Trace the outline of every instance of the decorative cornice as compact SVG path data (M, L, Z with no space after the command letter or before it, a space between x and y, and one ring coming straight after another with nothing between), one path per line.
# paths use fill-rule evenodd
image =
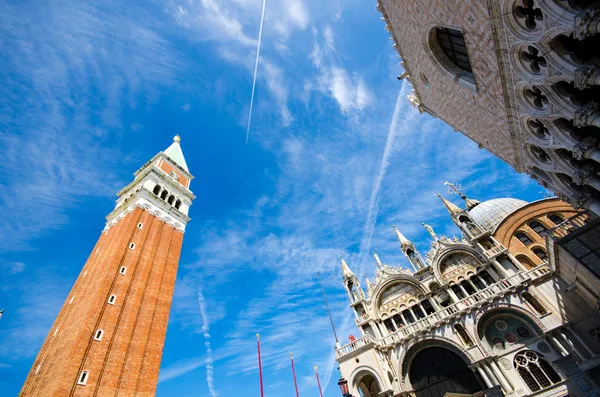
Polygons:
M128 214L132 212L138 206L172 226L176 229L184 233L187 223L191 218L180 212L144 189L141 189L137 191L121 205L116 208L106 217L107 221L104 231L116 224Z

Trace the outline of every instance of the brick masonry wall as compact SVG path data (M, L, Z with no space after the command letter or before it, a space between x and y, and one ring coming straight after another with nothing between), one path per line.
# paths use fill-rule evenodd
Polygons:
M410 80L422 103L439 117L513 166L516 162L503 93L501 70L498 64L494 39L487 2L480 0L380 0L383 5L384 13L390 21L390 28L405 66L410 74ZM429 32L437 26L461 29L464 35L476 83L477 91L454 81L453 77L437 60L429 48Z
M536 220L540 222L548 229L552 229L556 225L547 217L552 214L559 214L563 219L567 219L575 215L578 211L574 210L570 205L556 198L552 198L531 203L517 210L504 219L502 223L499 225L493 235L501 244L508 248L511 254L518 258L519 255L526 255L536 266L543 262L532 250L539 247L547 251L545 239L532 230L527 224L529 221ZM529 246L525 246L515 235L519 231L525 232L533 242Z
M37 357L21 392L21 396L150 396L155 394L162 353L183 235L156 217L138 207L102 234L69 295ZM88 380L85 386L77 385L78 376L83 370L88 371ZM105 331L100 342L92 338L98 329ZM114 305L108 304L108 299L113 294L117 296ZM119 273L120 266L127 266L125 275ZM130 241L137 245L134 250L128 248ZM143 225L142 230L136 226L140 221Z

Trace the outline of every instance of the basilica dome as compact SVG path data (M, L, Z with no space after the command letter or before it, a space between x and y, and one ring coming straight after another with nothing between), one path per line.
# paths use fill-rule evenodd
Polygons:
M487 201L481 203L471 210L469 212L472 219L486 230L491 232L510 214L516 210L528 204L528 202L522 200L511 198L500 198Z

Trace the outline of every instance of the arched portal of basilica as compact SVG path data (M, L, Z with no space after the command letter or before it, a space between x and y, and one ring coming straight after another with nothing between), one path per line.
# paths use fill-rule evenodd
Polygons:
M418 352L411 362L409 372L409 379L413 389L415 397L443 397L446 393L451 392L466 394L471 394L484 389L472 370L468 367L468 363L456 353L443 347L435 346L428 347Z

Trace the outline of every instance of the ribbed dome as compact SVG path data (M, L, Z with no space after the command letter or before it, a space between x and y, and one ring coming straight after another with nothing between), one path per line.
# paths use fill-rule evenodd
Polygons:
M522 200L510 198L500 198L483 202L478 205L469 212L472 219L486 230L491 232L510 214L516 210L528 204L528 202Z

